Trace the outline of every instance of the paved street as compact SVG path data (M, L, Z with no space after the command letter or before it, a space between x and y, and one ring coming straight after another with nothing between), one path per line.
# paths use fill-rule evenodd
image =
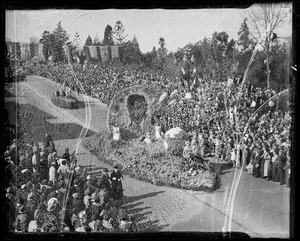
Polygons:
M290 189L277 183L254 178L246 172L241 173L240 180L236 180L242 170L223 165L220 180L221 185L215 192L209 193L183 190L165 187L160 187L125 176L123 184L127 198L126 204L135 213L145 218L144 222L156 222L157 230L170 231L221 231L227 219L232 213L232 221L226 225L231 225L231 230L248 233L251 237L270 237L287 238L289 234L289 201ZM73 122L82 126L86 126L86 122L90 120L89 129L97 132L106 127L106 106L96 99L88 97L91 103L91 117L89 117L85 109L69 110L58 108L51 103L50 96L59 86L43 77L27 77L28 81L17 84L17 98L20 103L29 103L56 117L52 122L59 123L69 123ZM71 150L78 145L78 163L83 166L91 167L93 173L97 174L99 167L111 167L101 162L81 145L80 139L70 139L66 140L54 140L59 153L63 152L64 148L69 147ZM236 185L235 196L232 187L233 180ZM13 101L14 97L10 97L5 101ZM230 215L230 206L233 211ZM13 89L9 92L14 93Z

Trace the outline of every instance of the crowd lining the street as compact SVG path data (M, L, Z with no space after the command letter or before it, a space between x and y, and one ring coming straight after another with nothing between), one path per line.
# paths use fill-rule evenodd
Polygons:
M242 135L247 121L260 106L280 90L257 88L248 83L242 91L239 108L235 106L240 85L236 83L219 82L215 80L205 81L200 80L200 85L192 91L193 98L185 99L186 90L181 84L178 78L174 79L155 72L141 70L138 66L130 67L111 66L107 64L93 65L74 65L72 71L67 64L53 64L51 65L38 65L31 69L31 74L41 75L64 85L79 95L83 89L90 95L95 96L103 102L109 102L118 91L132 85L139 84L156 83L164 87L171 93L175 91L173 102L162 109L157 115L157 123L163 132L174 127L180 127L194 136L187 142L183 155L188 158L197 155L204 158L211 154L219 161L231 163L233 167L240 168L254 177L276 182L283 185L289 186L290 173L290 138L291 116L288 110L278 108L276 101L270 100L261 115L259 111L253 118L244 135ZM60 156L50 135L46 134L44 144L40 147L38 143L29 143L23 146L14 139L5 152L7 186L6 193L11 229L17 232L43 232L74 231L78 232L133 231L134 227L126 210L122 204L123 196L122 175L116 166L110 177L107 169L102 169L100 178L88 173L87 169L77 165L75 152L69 153L69 148ZM67 199L65 214L62 206ZM70 185L70 192L66 200L68 187Z

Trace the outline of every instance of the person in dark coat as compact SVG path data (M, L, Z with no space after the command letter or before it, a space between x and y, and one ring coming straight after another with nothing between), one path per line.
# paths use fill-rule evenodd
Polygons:
M23 232L21 233L27 232L27 230L29 222L28 218L27 213L26 207L24 205L20 205L18 212L20 212L19 213L16 218L15 223L15 230L18 232Z
M46 131L43 143L43 145L46 149L49 145L50 147L50 143L52 140L52 138Z
M48 176L49 172L47 156L46 155L42 155L40 159L37 164L37 171L40 175L42 180L47 179L48 179Z
M286 154L287 160L285 167L285 175L286 187L290 187L290 174L291 170L290 163L290 159L289 150L290 150L288 147L287 152L287 156Z
M111 183L111 188L112 196L114 200L120 200L123 196L123 189L121 180L123 179L123 176L117 166L114 166L114 168L113 172L112 172L110 177Z
M69 148L67 148L66 147L65 152L62 156L62 159L66 159L67 161L67 165L70 166L70 162L71 158L69 151Z
M260 177L260 155L258 149L255 149L254 153L253 162L253 176L256 178Z
M285 183L285 170L284 170L287 160L286 156L284 152L284 148L280 149L278 159L278 165L277 169L278 175L278 180L280 183L280 185L284 185Z

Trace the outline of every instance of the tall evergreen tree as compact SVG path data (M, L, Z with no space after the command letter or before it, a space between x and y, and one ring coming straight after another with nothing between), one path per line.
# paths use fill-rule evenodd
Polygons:
M114 45L112 35L112 27L109 25L107 25L105 29L104 34L103 45L110 45L108 46Z
M238 33L237 48L237 55L236 57L238 65L237 72L241 74L243 74L245 70L253 52L254 47L254 41L251 39L250 34L249 28L247 24L247 18L245 18L242 23L240 29Z
M54 61L56 62L60 62L64 61L65 57L65 53L63 47L68 40L69 38L66 31L62 28L61 22L59 22L56 29L53 32L54 40L55 40L53 44L53 53Z
M55 40L54 37L53 33L51 33L48 31L44 31L42 34L42 38L38 41L44 45L44 46L43 50L45 58L48 59L53 52L53 48Z
M92 46L93 44L92 38L91 38L89 34L85 42L86 47L87 46Z

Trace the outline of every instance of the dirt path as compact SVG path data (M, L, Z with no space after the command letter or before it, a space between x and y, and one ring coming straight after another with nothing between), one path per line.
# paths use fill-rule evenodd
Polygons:
M223 171L221 177L221 187L216 191L212 193L196 192L157 186L133 179L127 176L123 179L124 194L128 197L127 202L135 214L144 218L143 222L153 222L157 221L157 230L170 231L202 231L211 232L215 231L219 232L223 226L225 218L227 217L226 208L231 189L231 185L234 179L234 169L230 168ZM234 201L234 206L231 227L233 231L245 232L252 237L279 237L283 238L288 237L289 227L289 189L276 183L268 182L260 179L256 179L246 173L242 173L241 178ZM29 103L56 117L56 122L63 122L67 123L72 122L80 125L84 125L86 118L85 109L71 110L59 109L50 102L51 91L59 89L58 85L44 78L32 76L29 76L27 82L20 83L17 90L19 103ZM60 155L66 147L72 148L78 145L78 164L90 167L96 176L100 167L112 168L99 160L81 145L81 139L68 139L54 141ZM92 116L89 128L97 132L102 128L106 128L106 107L98 99L90 98L91 102Z

